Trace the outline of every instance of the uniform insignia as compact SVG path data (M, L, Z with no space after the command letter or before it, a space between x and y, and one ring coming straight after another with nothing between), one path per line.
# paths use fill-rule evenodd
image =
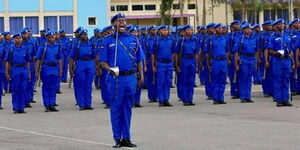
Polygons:
M110 44L109 47L111 47L115 46L115 44Z

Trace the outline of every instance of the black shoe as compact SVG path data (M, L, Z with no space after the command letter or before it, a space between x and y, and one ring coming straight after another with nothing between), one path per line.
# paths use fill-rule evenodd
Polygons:
M219 101L219 104L227 104L227 103L223 101Z
M283 106L292 107L294 105L289 102L283 102Z
M31 99L30 103L36 103L36 101L32 100Z
M292 92L293 97L294 96L297 95L297 92Z
M33 107L29 104L27 104L26 103L25 108L31 108Z
M155 103L159 101L157 99L153 99L154 104Z
M279 107L283 107L283 103L279 102L277 102L276 106Z
M164 103L159 103L159 107L164 107L165 106Z
M1 111L3 108L1 105L0 107Z
M232 96L231 99L238 99L238 96Z
M17 112L20 114L23 114L27 112L23 110L21 110Z
M37 92L35 89L33 92Z
M115 140L115 142L113 146L111 147L114 148L121 148L121 140Z
M136 103L135 106L137 108L142 108L143 106L138 103Z
M60 91L56 91L56 94L62 94L62 92Z
M58 112L59 110L54 107L56 106L50 106L49 108L51 112Z
M138 146L134 144L128 139L122 139L121 144L121 146L126 147L136 147Z
M300 95L300 92L296 92L296 95Z
M83 109L88 110L93 110L93 107L86 107Z
M45 107L45 112L50 112L50 107L48 106Z
M195 106L195 103L191 102L189 102L189 106Z
M14 111L13 114L18 114L18 111Z
M5 93L10 93L7 91L5 91Z
M216 105L220 104L219 101L214 101L213 104Z
M175 88L175 86L173 85L169 88Z
M58 104L54 104L54 106L60 106Z
M254 103L254 100L253 102L251 99L246 101L248 102L246 103Z
M172 107L174 105L172 105L167 101L165 101L164 104L165 107Z
M110 107L109 103L108 105L107 103L104 108L107 109L111 108Z
M182 99L178 99L178 101L182 101Z
M79 110L85 110L85 108L84 107L80 107Z
M207 97L206 101L207 100L212 100L212 97Z
M245 100L240 100L241 103L247 103L247 101Z
M183 106L190 106L189 103L183 103Z

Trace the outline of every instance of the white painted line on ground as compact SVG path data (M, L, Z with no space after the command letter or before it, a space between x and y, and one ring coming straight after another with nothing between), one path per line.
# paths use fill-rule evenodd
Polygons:
M65 140L79 142L90 144L101 145L109 147L112 147L112 145L110 144L98 142L83 140L75 138L66 137L53 135L41 133L36 132L32 131L27 131L19 129L12 128L0 126L0 130L1 129L12 131L23 133L31 134L41 136L53 138ZM132 150L132 148L121 147L124 149ZM134 149L136 149L135 147Z

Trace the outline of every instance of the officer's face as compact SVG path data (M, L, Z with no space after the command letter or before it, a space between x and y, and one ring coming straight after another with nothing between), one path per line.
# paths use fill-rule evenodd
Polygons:
M186 29L185 32L186 36L192 36L193 32L193 29L191 27L190 29Z
M126 22L125 18L120 18L116 19L116 20L113 25L114 25L115 29L116 29L120 32L122 33L126 31Z
M75 38L76 37L79 37L79 34L78 33L74 33Z
M232 27L232 29L236 31L237 30L239 30L240 26L239 24L234 24Z
M161 35L164 36L168 36L169 32L169 30L167 29L161 29L160 32Z
M148 33L147 30L145 30L141 31L142 34L145 35Z
M285 27L286 26L282 23L277 23L279 24L275 24L277 25L275 26L278 31L283 31Z
M181 31L180 32L180 36L185 36L185 31L183 30Z
M222 33L222 28L220 27L219 27L215 28L216 35L217 34L222 34L223 32Z
M17 36L19 37L14 38L14 40L17 45L21 45L22 41L22 37L21 36Z
M139 35L137 31L133 31L130 33L136 37Z
M8 34L4 37L6 41L7 40L10 40L11 39L11 35L9 34Z
M97 37L101 37L101 33L99 32L97 32L96 35Z
M224 28L222 29L223 33L227 33L228 32L228 28Z
M88 35L85 33L84 33L80 35L80 39L83 41L87 41L88 39Z
M201 31L201 29L197 29L197 32L200 33Z
M56 40L55 35L50 35L47 37L47 41L50 43L52 43L56 42Z
M272 30L272 26L271 25L267 25L266 28L266 30L271 31Z
M150 32L150 34L154 36L155 35L156 35L157 30L155 29L151 29Z
M30 34L28 33L24 33L23 36L23 38L28 39L30 36Z
M255 28L256 33L257 32L260 32L261 31L260 27L259 27Z
M245 28L247 29L243 29L243 31L246 35L250 35L252 31L250 28Z
M215 32L213 27L209 27L211 28L208 28L208 32L211 34L215 34L213 33Z

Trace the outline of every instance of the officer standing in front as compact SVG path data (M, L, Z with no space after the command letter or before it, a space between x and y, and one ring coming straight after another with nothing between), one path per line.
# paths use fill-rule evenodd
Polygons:
M45 112L54 111L52 112L58 111L55 107L56 98L57 82L59 82L62 74L62 49L61 45L56 43L55 35L55 31L48 31L45 35L47 38L47 43L44 44L39 47L36 58L37 60L37 66L41 66L41 68L37 68L41 69L41 73L39 70L37 71L37 75L40 75L43 83L42 90L42 95L45 108Z
M137 85L140 89L144 80L143 73L142 62L144 59L144 54L140 47L136 38L129 34L125 30L126 24L125 15L120 13L112 18L111 22L114 26L116 31L114 34L109 36L104 39L101 49L100 60L102 66L110 72L107 76L109 92L111 97L110 108L111 120L113 133L113 137L115 141L113 148L128 147L136 147L136 145L131 142L130 129L131 120L132 112L132 106L133 100Z
M61 78L61 81L65 83L67 83L68 69L68 62L70 50L70 38L67 37L66 34L65 30L61 29L60 31L59 29L60 37L60 42L62 46L63 60L63 74Z
M22 113L26 113L25 110L25 105L26 99L28 83L30 81L31 77L30 71L29 69L30 61L30 57L28 49L22 44L22 35L20 34L14 34L13 37L15 42L9 49L6 54L5 60L6 64L6 69L5 73L7 79L10 83L12 91L12 101L14 114Z

